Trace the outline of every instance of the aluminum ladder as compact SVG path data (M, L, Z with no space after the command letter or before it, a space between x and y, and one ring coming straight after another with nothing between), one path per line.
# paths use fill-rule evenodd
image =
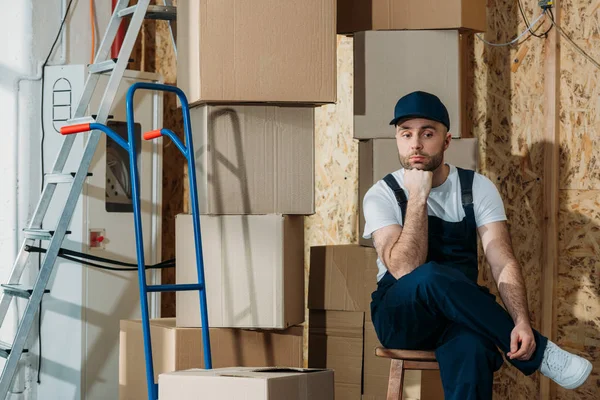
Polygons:
M5 399L10 389L16 372L30 332L44 293L48 292L47 285L69 225L101 135L100 131L94 131L89 136L77 171L74 175L63 170L75 140L75 136L66 136L50 173L44 175L45 183L38 203L27 228L24 229L24 239L12 268L7 284L1 284L0 305L0 327L4 321L12 299L19 298L27 298L27 304L19 321L17 331L12 344L0 344L0 355L6 359L0 378L0 399ZM165 2L165 6L150 6L150 0L139 0L137 4L128 8L130 0L119 0L115 7L93 63L89 65L87 78L82 95L70 124L89 122L105 123L107 119L144 18L174 20L176 13L174 7L170 6L170 2ZM36 240L48 241L47 249L33 286L28 288L20 284L22 274L28 265L29 249ZM52 201L57 185L70 185L70 189L56 227L51 230L42 229L42 224ZM95 119L85 116L100 77L103 73L109 76ZM130 18L128 27L117 59L109 59L111 47L121 23L124 18Z

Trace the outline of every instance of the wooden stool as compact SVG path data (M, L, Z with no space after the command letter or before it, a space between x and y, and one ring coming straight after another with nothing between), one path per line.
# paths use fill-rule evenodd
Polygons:
M388 383L387 400L402 400L404 372L406 370L440 370L433 351L418 351L408 350L388 349L381 347L376 347L375 352L376 356L391 359L390 373Z

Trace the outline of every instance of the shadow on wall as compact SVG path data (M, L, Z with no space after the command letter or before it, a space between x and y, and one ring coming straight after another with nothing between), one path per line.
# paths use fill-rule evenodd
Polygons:
M558 331L556 342L565 349L593 361L594 369L588 381L576 390L557 389L557 399L577 399L590 400L597 399L599 394L598 380L600 373L600 250L600 213L597 206L597 191L561 190L559 198L558 239L558 280L556 284L555 300ZM544 153L552 151L553 143L541 142L531 145L523 155L512 155L503 159L501 170L487 173L499 189L505 204L515 253L522 266L527 289L532 323L536 329L541 328L543 255L542 241L543 229L543 161ZM529 390L534 397L539 394L539 374L533 374L533 381L521 375L505 362L503 369L495 375L495 398L512 398L514 390ZM482 252L480 256L480 279L498 296L489 268L484 262ZM560 149L562 155L568 153Z

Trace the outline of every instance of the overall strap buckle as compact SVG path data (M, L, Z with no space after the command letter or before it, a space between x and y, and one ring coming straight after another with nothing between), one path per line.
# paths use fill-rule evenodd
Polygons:
M408 200L404 191L400 186L395 178L391 172L383 178L384 181L390 188L393 191L398 205L401 209L403 221L405 220L406 211Z

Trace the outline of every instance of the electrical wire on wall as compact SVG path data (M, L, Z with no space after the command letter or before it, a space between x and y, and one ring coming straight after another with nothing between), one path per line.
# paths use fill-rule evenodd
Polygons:
M556 28L562 37L579 53L595 66L596 68L600 69L600 62L597 61L572 40L556 22L552 11L551 7L543 7L543 13L539 16L530 24L525 14L521 0L518 0L518 4L521 15L526 25L527 29L520 34L514 39L506 43L492 43L484 39L480 34L474 35L483 42L488 45L495 47L511 46L515 44L519 44L519 40L528 33L532 36L542 39L546 38L551 29ZM536 27L534 26L545 16L549 17L551 24L549 28L544 33L540 34L536 33L543 24L543 23Z
M548 33L549 33L553 26L554 25L550 25L550 26L544 33L540 34L536 33L543 24L540 24L537 28L530 31L531 35L537 38L544 39L546 38ZM521 0L518 0L518 4L521 15L525 23L527 28L530 28L530 24L528 19L525 13L523 5ZM551 9L548 10L551 12Z
M493 43L485 40L481 34L476 34L475 36L487 45L495 47L500 47L511 46L518 43L520 39L528 33L531 33L533 28L546 14L546 9L532 22L532 24L527 26L527 28L514 39L508 42L504 43Z
M70 0L67 6L56 36L54 41L41 68L41 95L40 99L41 103L40 111L41 125L41 142L40 146L41 178L41 187L40 191L43 192L45 182L44 165L44 143L45 139L44 120L44 86L45 68L49 61L62 32L73 1L74 0ZM41 383L40 375L41 377L42 349L41 320L42 312L42 301L41 299L38 314L38 335L39 349L38 360L37 383ZM42 267L41 252L38 258L38 272Z

